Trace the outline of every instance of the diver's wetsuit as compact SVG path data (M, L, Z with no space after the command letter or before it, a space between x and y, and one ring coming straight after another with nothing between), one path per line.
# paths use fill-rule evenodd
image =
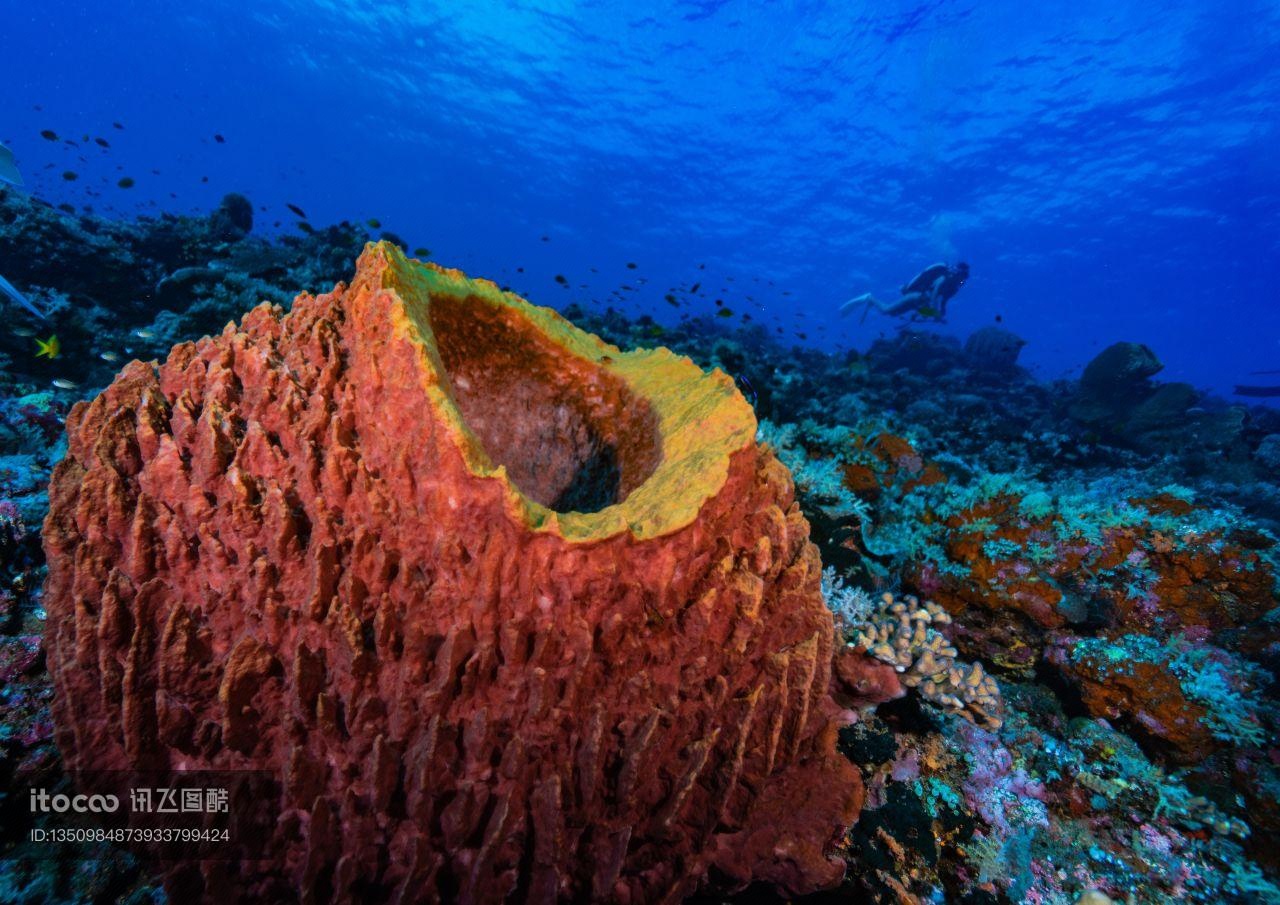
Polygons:
M947 303L967 280L969 269L967 264L960 262L954 268L942 263L931 265L902 287L900 298L893 302L883 302L866 293L844 303L840 309L842 314L861 304L866 304L863 319L873 306L889 316L899 316L920 311L926 308L933 308L937 319L944 319Z

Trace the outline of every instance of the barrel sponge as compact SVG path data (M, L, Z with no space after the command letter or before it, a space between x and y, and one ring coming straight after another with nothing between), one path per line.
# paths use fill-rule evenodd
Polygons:
M839 709L829 697L834 627L820 595L820 564L785 467L755 441L755 416L729 379L663 349L622 352L491 283L414 260L384 242L365 249L352 282L321 296L300 295L289 313L263 304L217 336L175 346L163 364L131 362L98 398L75 406L68 420L69 452L55 470L44 534L49 570L45 595L58 743L70 769L261 769L279 776L279 821L259 861L164 865L171 890L199 900L676 902L696 889L735 889L762 880L791 895L839 882L844 865L833 848L863 803L857 771L834 749Z

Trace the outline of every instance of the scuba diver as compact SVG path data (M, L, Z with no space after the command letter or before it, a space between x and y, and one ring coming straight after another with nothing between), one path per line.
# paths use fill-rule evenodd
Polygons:
M882 313L895 317L910 314L912 320L932 319L942 321L945 317L947 303L959 290L967 280L970 268L963 260L953 267L940 263L929 266L900 289L900 298L893 302L883 302L866 293L846 301L840 308L841 315L846 314L860 305L865 305L860 323L865 320L872 307L879 309Z

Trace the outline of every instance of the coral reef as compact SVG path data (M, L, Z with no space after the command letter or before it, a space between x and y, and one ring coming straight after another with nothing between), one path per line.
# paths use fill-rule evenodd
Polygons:
M1001 702L998 687L992 677L985 674L980 663L966 664L956 660L956 648L933 626L951 623L949 614L931 601L923 603L911 595L899 601L886 592L881 605L864 626L856 630L851 642L903 674L902 683L908 687L918 687L925 699L949 711L993 729L999 729Z
M874 602L863 589L848 587L831 566L823 572L823 596L846 640L846 646L891 666L901 677L900 684L908 688L919 688L925 701L994 729L999 729L1001 703L999 690L993 678L984 674L981 664L966 664L956 660L956 650L937 627L951 624L951 616L931 601L921 602L911 595L900 601L887 592Z
M816 357L800 350L774 351L750 338L754 361L723 340L702 353L705 362L738 361L761 392L761 432L795 473L797 490L829 569L827 602L845 623L866 621L884 590L937 602L953 620L943 628L956 652L1000 680L1005 718L995 733L940 718L921 696L907 695L882 706L841 739L868 782L868 808L849 836L848 895L875 901L1031 901L1069 904L1091 887L1119 900L1215 902L1276 895L1274 854L1265 842L1277 829L1275 674L1280 650L1274 476L1263 463L1280 415L1202 397L1175 443L1121 421L1103 435L1073 415L1082 384L1046 385L1016 371L995 375L945 340L907 329L861 357ZM1160 391L1147 364L1123 382L1139 402ZM703 350L692 330L686 345L668 333L676 349Z
M0 226L13 240L0 242L0 272L21 285L31 300L46 313L45 321L13 312L26 329L0 332L0 360L11 362L5 372L33 377L47 389L52 377L86 388L106 386L125 361L158 356L176 343L217 331L265 299L288 306L298 290L323 291L345 276L368 236L363 230L346 223L320 230L309 236L285 236L272 241L252 234L252 207L243 196L229 195L209 217L163 216L121 222L55 208L0 186ZM59 336L63 353L55 359L31 359L32 330Z
M834 750L838 711L828 696L834 626L819 594L820 564L784 468L754 442L756 420L730 381L664 351L622 353L487 283L407 260L386 243L366 249L351 286L297 301L289 315L264 304L218 336L176 346L160 367L132 362L103 394L70 412L68 457L56 467L43 539L50 566L45 598L59 746L69 768L269 768L284 775L279 826L267 849L237 869L178 866L168 876L173 891L223 900L361 895L496 901L504 898L674 901L709 875L730 888L762 879L794 894L839 881L844 866L825 847L856 816L862 795L856 770Z
M759 436L793 472L795 497L825 569L804 552L804 600L822 593L839 629L825 687L815 658L813 700L836 709L812 719L841 722L836 749L861 776L866 798L860 817L826 852L848 865L840 888L803 901L1010 903L1280 901L1280 779L1276 675L1279 671L1280 410L1230 402L1160 381L1156 353L1134 342L1106 354L1085 380L1041 381L1017 365L1013 335L981 330L966 343L915 326L880 338L864 354L789 347L764 330L708 316L671 325L598 307L567 307L572 321L624 349L662 344L735 378L758 414ZM69 789L54 737L46 635L42 533L50 468L68 452L61 425L71 401L94 396L131 357L147 358L224 325L264 299L286 304L298 288L324 292L343 277L369 235L348 224L275 239L259 236L235 198L209 216L112 221L49 207L0 188L0 266L51 318L47 328L13 307L13 329L0 338L0 901L163 901L149 865L118 846L96 846L89 860L51 860L25 842L27 788ZM278 690L318 673L286 646L258 686L227 688L233 704L252 691L230 737L257 750L282 743L280 734L246 739L245 720L276 720L303 739L324 730L380 745L325 778L353 790L320 812L332 827L379 789L386 763L418 756L362 733L419 703L396 700L385 714L364 706L405 628L380 619L382 582L430 581L353 536L336 595L361 594L356 621L339 605L307 624L308 651L324 652L324 686L307 708ZM931 615L922 637L1000 687L1000 724L976 722L925 697L910 634L893 627L922 608ZM353 506L337 527L308 517L298 498L252 497L253 482L221 487L247 531L269 512L279 530L221 572L239 576L257 552L338 531L368 514ZM210 704L192 715L210 728L193 745L222 737L227 715L215 683L235 647L200 648L232 608L218 573L186 606L213 615L190 650L214 657L213 665L162 679L199 688ZM461 848L479 852L502 801L511 827L521 812L481 783L439 810L432 832L481 826ZM552 545L565 476L552 467L525 469L516 456L505 473L549 511L541 542ZM247 423L199 423L205 452L182 467L205 468L236 454L251 432ZM619 689L646 670L658 686L703 701L720 693L653 661L610 670ZM709 886L694 902L783 902L766 884L726 897L745 877L724 875L708 851ZM436 732L437 763L489 745L498 709L454 735ZM392 438L347 427L307 449L374 448L420 434L407 417ZM717 627L694 605L672 619L648 610L637 639ZM317 352L264 360L257 374L315 380L298 362L328 355L335 334L319 333ZM399 466L351 471L345 454L315 478L342 486L377 486ZM181 548L124 547L118 567L211 555L202 543ZM786 480L776 464L736 487L754 487L785 512ZM287 430L249 440L258 477L277 461ZM779 784L780 833L816 806ZM676 743L661 748L672 790L697 753ZM312 749L299 745L291 789L317 788ZM462 667L439 693L467 697L488 674ZM458 635L445 653L444 635L425 652L457 664L479 652ZM896 642L878 660L851 634L888 628ZM562 793L579 809L578 759L558 759ZM253 629L273 646L291 623L274 609ZM601 796L614 794L618 778L602 754L614 742L601 723ZM604 455L581 490L625 481ZM478 443L533 446L497 424L479 431ZM164 662L164 627L153 622L139 651ZM35 358L32 334L63 338L59 359ZM560 841L596 850L608 840L569 826ZM248 366L252 349L237 345L219 365L226 375ZM731 721L706 753L705 780L733 733ZM685 798L687 814L704 805L709 785L695 780ZM117 461L151 447L127 443L99 448ZM501 661L505 671L552 652L545 646ZM800 513L784 517L786 543L799 550ZM383 412L413 411L396 397L365 402ZM406 802L399 775L387 805L398 819ZM312 830L307 807L290 817L300 840ZM109 620L104 651L134 627ZM268 309L250 317L261 330L287 321ZM90 666L124 673L130 651ZM570 432L576 449L604 451L587 433ZM109 509L106 523L116 535L133 524ZM129 436L137 405L110 423ZM404 528L389 534L388 553L409 542ZM380 374L393 359L383 347L371 360ZM754 555L729 563L727 575L755 565ZM487 772L502 788L505 754ZM353 838L383 838L359 820ZM252 673L255 657L242 651L236 668ZM350 861L335 863L329 877L349 877ZM755 719L774 716L762 695ZM153 389L143 415L166 397ZM166 692L161 707L190 703ZM736 520L726 538L753 530ZM654 844L649 867L667 864ZM484 419L483 404L461 420Z

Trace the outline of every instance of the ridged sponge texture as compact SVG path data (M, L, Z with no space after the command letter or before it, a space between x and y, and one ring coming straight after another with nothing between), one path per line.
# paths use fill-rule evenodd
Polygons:
M729 381L663 349L624 353L485 281L405 259L391 245L368 247L351 284L324 296L300 296L289 314L264 304L218 336L176 346L163 364L132 362L96 400L76 406L68 420L69 452L55 470L46 525L48 646L59 745L70 769L258 769L279 776L279 821L258 862L167 865L167 881L175 894L221 901L676 901L700 886L730 888L763 879L792 894L838 882L844 868L830 848L862 805L857 771L835 750L835 707L829 695L834 625L820 595L820 564L785 467L755 443L755 418Z

